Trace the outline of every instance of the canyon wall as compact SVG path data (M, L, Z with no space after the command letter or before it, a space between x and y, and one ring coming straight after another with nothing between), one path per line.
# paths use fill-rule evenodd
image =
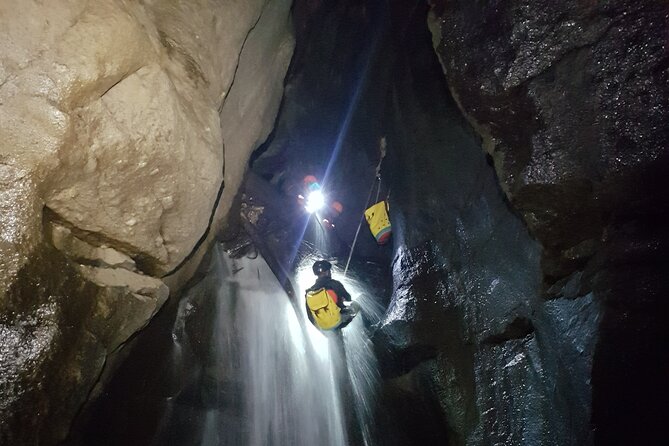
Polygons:
M435 304L421 301L436 289L444 329L430 380L460 441L475 444L659 444L669 391L665 377L669 368L666 341L666 256L669 245L666 180L669 164L669 93L667 35L669 11L666 2L479 2L434 0L428 22L451 96L480 138L504 196L497 198L527 227L528 235L500 221L492 205L481 183L464 203L443 204L446 220L420 209L401 215L412 229L419 220L447 222L436 238L444 241L423 249L401 246L396 259L396 301L388 321L402 321L398 315L407 296L419 308ZM447 153L418 155L418 160L439 158L444 166L458 165L451 176L450 167L434 174L432 183L418 190L448 203L452 190L462 190L469 180L447 187L460 173L466 154L449 161ZM419 311L412 319L434 318L434 313ZM435 197L434 184L444 184L442 193ZM476 264L486 257L484 268L477 273Z
M185 281L215 232L226 219L248 157L271 131L282 93L282 84L294 47L289 13L291 2L283 0L221 1L205 0L186 2L163 0L140 2L66 0L51 2L1 0L0 5L0 213L0 439L7 444L51 444L66 435L70 421L91 390L111 354L152 318L173 290Z

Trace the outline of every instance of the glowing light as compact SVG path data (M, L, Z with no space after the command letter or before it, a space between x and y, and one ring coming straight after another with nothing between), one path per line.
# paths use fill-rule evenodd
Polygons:
M319 260L316 258L308 258L303 260L300 265L297 269L295 279L296 280L300 295L304 295L307 289L313 285L317 277L313 273L311 267L314 261Z
M316 212L325 206L325 197L320 189L310 192L307 198L305 208L307 212L312 213Z

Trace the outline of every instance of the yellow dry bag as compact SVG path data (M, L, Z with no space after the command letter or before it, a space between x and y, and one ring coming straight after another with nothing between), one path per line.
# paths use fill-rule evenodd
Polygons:
M335 302L336 297L333 298L334 291L323 288L317 290L307 292L306 299L307 305L316 324L321 330L331 330L337 328L341 322L341 311Z
M388 215L388 206L386 201L381 201L368 208L365 212L365 217L369 225L370 229L378 244L384 245L388 240L391 234L391 224Z

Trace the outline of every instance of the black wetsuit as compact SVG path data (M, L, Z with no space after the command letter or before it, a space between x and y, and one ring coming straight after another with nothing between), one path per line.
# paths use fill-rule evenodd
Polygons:
M351 302L351 295L347 292L342 283L327 276L317 278L314 285L306 290L306 292L315 291L321 288L325 288L327 290L333 290L337 296L337 306L342 310L341 313L343 319L343 323L339 326L342 328L349 323L354 315L351 308L345 305L344 302ZM315 325L311 312L305 300L306 311L310 322Z

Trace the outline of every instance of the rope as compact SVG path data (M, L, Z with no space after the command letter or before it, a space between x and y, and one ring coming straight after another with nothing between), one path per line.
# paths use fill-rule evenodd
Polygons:
M380 139L380 144L379 148L380 152L380 158L375 170L375 177L370 188L364 209L358 226L344 270L344 278L346 276L358 237L361 228L365 217L364 211L368 208L374 187L378 184L375 203L378 203L381 187L381 177L380 173L382 162L386 155L386 151L387 145L385 136Z
M345 278L349 267L357 240L364 218L364 210L357 228L353 242L351 248L344 271L344 276ZM373 190L378 181L379 185L378 189L380 192L380 176L375 176L374 180L370 188L366 202L365 209L369 208L369 204L372 194ZM378 198L378 190L377 192L377 200Z

